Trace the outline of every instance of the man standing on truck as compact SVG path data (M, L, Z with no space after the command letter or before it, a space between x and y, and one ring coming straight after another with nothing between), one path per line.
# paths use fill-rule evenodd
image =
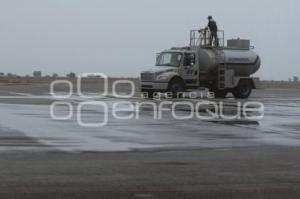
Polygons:
M211 47L213 43L213 39L214 41L215 47L218 47L219 45L219 41L217 31L218 33L218 29L216 21L214 20L212 16L209 16L208 19L209 20L208 25L206 29L206 30L209 29L211 33L210 36L210 45Z

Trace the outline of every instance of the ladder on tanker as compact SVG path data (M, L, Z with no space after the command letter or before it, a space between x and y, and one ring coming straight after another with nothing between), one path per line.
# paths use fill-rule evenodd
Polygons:
M226 57L223 51L217 48L214 49L214 50L216 54L216 61L218 66L217 69L218 77L217 81L218 89L222 90L226 89L226 69L227 71Z

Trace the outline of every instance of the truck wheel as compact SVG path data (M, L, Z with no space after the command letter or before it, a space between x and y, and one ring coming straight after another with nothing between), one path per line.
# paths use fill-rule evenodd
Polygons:
M185 87L184 83L181 79L177 78L176 78L172 80L171 81L169 84L168 88L168 92L171 92L173 94L173 98L178 98L182 96L178 96L178 93L185 92Z
M240 80L240 81L237 87L233 89L232 94L233 94L235 98L245 99L247 98L251 95L252 91L252 84L250 80Z
M217 90L213 90L214 94L216 98L226 98L227 94L228 94L228 90L224 89L224 90L215 89Z

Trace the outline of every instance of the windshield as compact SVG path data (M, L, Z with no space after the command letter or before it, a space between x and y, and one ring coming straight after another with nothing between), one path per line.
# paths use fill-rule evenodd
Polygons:
M157 61L156 66L164 66L179 67L180 65L180 64L182 57L182 53L171 52L167 52L165 53L161 53L158 58Z

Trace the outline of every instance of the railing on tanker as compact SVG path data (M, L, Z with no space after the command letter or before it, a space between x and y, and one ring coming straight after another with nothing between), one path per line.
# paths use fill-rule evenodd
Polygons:
M192 47L217 47L213 45L216 43L214 42L212 42L212 46L210 44L210 38L211 32L206 29L201 29L199 30L191 30L190 33L190 46ZM224 39L224 31L222 30L220 30L217 32L218 36L219 47L223 47L225 46Z

